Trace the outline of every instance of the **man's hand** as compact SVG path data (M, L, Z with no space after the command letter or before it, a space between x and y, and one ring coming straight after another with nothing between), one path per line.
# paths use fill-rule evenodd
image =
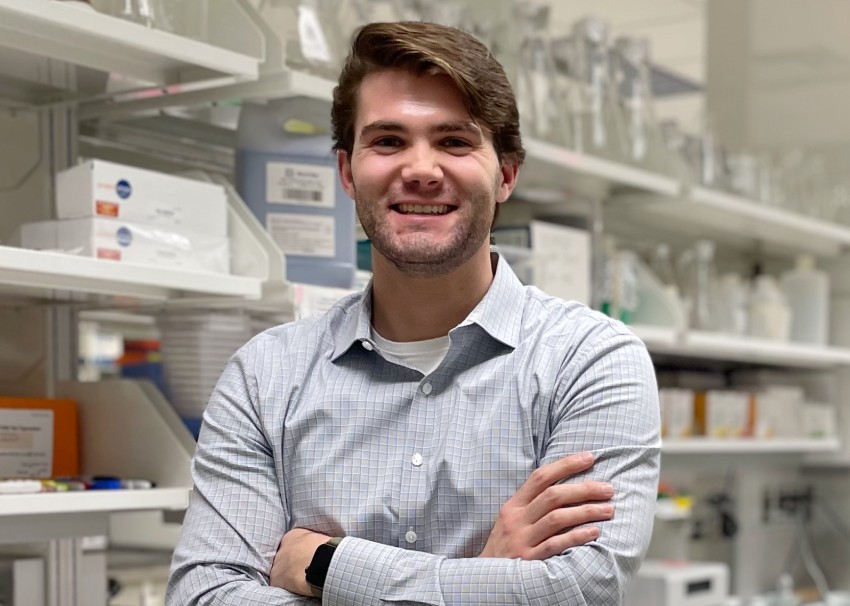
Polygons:
M590 453L580 453L559 460L534 470L522 487L501 508L497 520L480 557L520 558L527 560L543 560L561 553L568 548L585 544L599 537L599 529L595 527L575 528L590 522L612 519L614 509L611 504L596 502L609 500L613 495L613 489L609 484L591 481L575 484L555 484L592 467L595 457Z
M312 590L306 579L305 570L310 564L317 548L328 541L331 537L302 528L295 528L284 535L274 558L270 576L270 585L287 590L291 593L309 597L313 596Z

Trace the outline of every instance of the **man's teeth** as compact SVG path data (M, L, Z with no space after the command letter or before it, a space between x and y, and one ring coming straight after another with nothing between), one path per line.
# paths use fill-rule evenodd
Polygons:
M409 204L399 204L398 207L400 213L407 214L444 214L448 213L450 209L448 205L431 205Z

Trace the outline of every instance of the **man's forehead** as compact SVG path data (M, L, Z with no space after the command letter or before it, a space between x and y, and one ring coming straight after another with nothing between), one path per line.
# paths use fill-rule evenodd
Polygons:
M389 108L384 95L404 91L409 94L411 100L421 98L426 103L430 101L435 105L447 106L454 105L462 111L462 116L440 121L446 123L437 129L447 130L450 124L455 131L462 122L471 129L485 134L489 130L469 113L467 98L451 77L445 74L416 74L407 70L395 68L389 68L370 73L363 80L357 90L356 112L354 122L357 135L365 127L374 122L392 122L393 118L383 111ZM370 103L364 104L364 91L369 97ZM369 116L364 115L364 105L368 105ZM411 81L417 84L425 83L425 86L410 86Z

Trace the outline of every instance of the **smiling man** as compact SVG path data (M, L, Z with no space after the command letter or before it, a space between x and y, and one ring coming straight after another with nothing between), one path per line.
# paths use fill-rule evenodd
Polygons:
M370 24L358 32L334 95L332 118L340 178L373 245L373 280L365 291L342 300L325 315L280 326L256 337L232 358L209 402L193 465L195 488L174 560L167 601L170 606L204 604L251 606L306 603L318 596L327 604L526 604L617 605L648 544L654 509L660 445L657 394L652 367L644 347L625 327L577 303L557 299L522 284L489 245L489 232L498 208L512 193L524 157L515 100L501 67L479 41L457 30L429 23Z

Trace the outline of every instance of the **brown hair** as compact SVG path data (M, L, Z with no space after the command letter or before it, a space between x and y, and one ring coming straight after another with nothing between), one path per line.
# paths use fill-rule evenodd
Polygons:
M450 77L465 98L468 111L475 122L491 133L495 150L501 161L512 160L521 165L525 156L520 133L518 112L514 95L503 68L484 45L472 35L454 28L427 22L370 23L356 32L350 51L334 91L331 115L334 149L352 152L355 137L354 128L359 88L364 78L371 73L388 69L405 69L416 75L445 75Z

